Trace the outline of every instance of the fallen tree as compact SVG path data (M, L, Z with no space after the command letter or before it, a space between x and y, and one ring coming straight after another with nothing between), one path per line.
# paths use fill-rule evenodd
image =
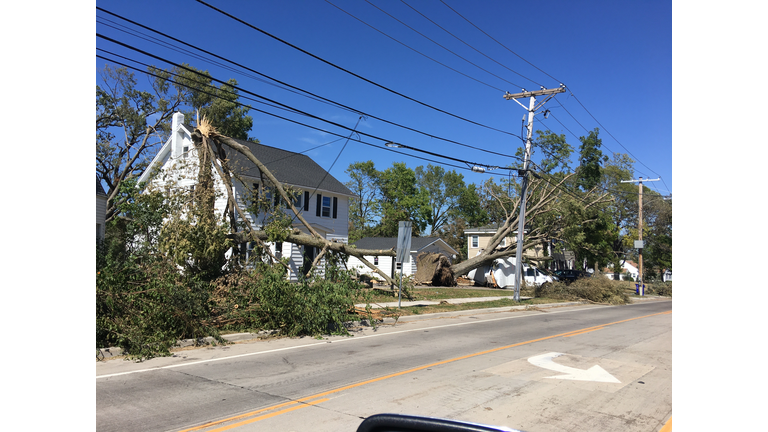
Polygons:
M262 174L266 177L297 219L301 222L308 232L307 234L296 228L288 230L280 237L285 241L295 244L319 248L320 252L307 272L308 276L328 251L354 256L389 283L395 285L395 281L367 260L364 256L395 256L395 250L365 250L326 239L319 234L305 219L296 207L283 186L263 163L252 153L248 147L229 137L220 134L203 118L193 132L192 138L202 164L212 163L225 187L227 195L227 214L231 222L232 231L229 237L237 243L255 241L263 245L271 236L266 230L257 230L252 227L242 208L237 204L233 191L233 177L222 146L225 145L243 155L259 169ZM239 214L239 220L245 222L245 230L239 232L235 223L235 213ZM281 262L269 252L269 248L262 248L274 261Z
M566 218L563 214L569 212L569 206L576 205L583 209L587 209L607 201L608 194L597 194L595 189L585 193L583 198L574 197L564 192L569 180L576 174L568 174L557 180L553 180L542 178L532 178L529 183L529 195L525 217L526 225L526 231L523 238L523 250L527 250L545 241L562 240L562 233L566 226ZM516 256L517 248L515 244L499 248L504 239L513 234L519 223L520 196L508 203L492 193L498 206L504 210L506 218L489 241L488 245L478 255L450 267L456 276L464 275L474 269L493 262L497 259ZM580 222L587 223L589 219Z
M226 156L222 146L226 146L245 156L267 178L298 221L302 223L307 232L294 228L287 228L280 239L299 245L316 247L321 250L307 272L307 276L328 251L356 257L389 284L396 285L396 281L367 260L364 256L396 256L395 250L365 250L323 238L304 218L283 186L270 171L247 147L236 140L218 133L204 118L194 130L192 137L202 162L212 164L225 186L228 202L227 211L232 227L229 237L236 243L255 241L262 245L269 240L270 234L263 229L257 230L251 226L242 209L237 205L233 191L233 175L227 164ZM530 179L528 206L526 213L527 231L524 236L523 251L544 241L560 240L566 223L563 213L568 211L568 205L577 205L583 210L607 201L607 194L597 194L594 189L575 199L564 192L569 180L576 174L568 174L556 180L540 178ZM452 265L447 269L454 285L456 277L467 274L471 270L493 262L497 259L516 256L516 245L498 248L505 238L512 235L518 225L520 197L506 202L494 195L506 217L490 240L486 248L478 255L460 263ZM239 215L238 220L245 222L245 230L238 230L235 221L235 212ZM274 261L279 262L266 248L262 248Z

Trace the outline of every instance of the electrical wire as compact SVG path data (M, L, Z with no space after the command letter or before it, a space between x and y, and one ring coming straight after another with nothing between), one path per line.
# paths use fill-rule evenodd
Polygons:
M479 80L461 72L434 59L426 55L386 33L340 7L334 4L328 0L324 0L328 3L357 20L387 37L438 64L486 86L498 91L503 92L503 90L490 84ZM444 46L425 35L374 4L368 0L364 0L369 4L380 11L421 36L459 58L485 72L513 86L518 86L470 61Z
M444 0L440 0L443 4L459 16L478 30L516 56L541 72L556 81L561 82L543 70L521 56L494 38L450 6L444 1ZM662 177L635 156L598 121L577 98L571 90L571 94L596 123L607 133L638 162L660 178ZM570 116L583 128L588 131L574 116L569 113ZM667 189L669 189L665 182L661 179Z
M403 0L401 2L429 21L436 26L456 39L483 56L508 70L513 73L533 83L541 86L541 84L537 82L532 79L525 76L501 63L477 49L463 40L446 29L431 19Z
M462 170L473 171L466 166L455 165L395 150L391 148L381 146L358 139L351 139L354 141L364 145L425 161ZM237 101L228 101L239 106L245 107L260 113L315 130L331 135L339 137L343 139L348 137L331 131L307 124L272 113L255 108L250 107ZM96 57L116 63L153 77L164 79L167 78L130 66L99 55ZM178 82L167 80L170 82L177 85L198 91L212 97L221 98L215 94L206 92L194 87ZM459 161L467 165L473 163L452 158L448 159ZM425 152L425 151L412 147L407 148L419 152ZM442 158L449 158L445 156L429 153ZM382 137L377 139L384 140ZM475 164L484 166L484 164Z
M292 91L292 93L307 96L314 100L328 103L329 105L338 107L347 110L356 114L360 114L383 122L389 124L436 139L496 155L506 157L517 158L517 157L485 149L435 135L385 119L326 98L274 78L211 52L205 50L173 37L101 8L97 7L98 10L107 13L165 37L189 47L194 48L214 57L222 60L266 78L296 91ZM234 69L208 59L207 61L243 75L248 76ZM257 78L253 78L268 84L275 85ZM206 59L200 56L195 56L205 61ZM190 53L187 49L183 52ZM523 139L519 136L515 136L518 138ZM279 86L274 87L283 88Z
M375 86L389 92L426 107L466 122L485 128L509 135L517 136L509 132L499 129L477 122L468 119L446 111L423 102L384 86L322 58L305 50L282 39L222 10L215 7L201 0L194 0L246 26L314 58L328 65L344 72Z
M544 71L509 48L494 38L461 14L447 4L446 4L444 0L440 0L443 4L456 14L478 30L501 46L519 58L538 70L546 75L559 83L563 81L558 80Z

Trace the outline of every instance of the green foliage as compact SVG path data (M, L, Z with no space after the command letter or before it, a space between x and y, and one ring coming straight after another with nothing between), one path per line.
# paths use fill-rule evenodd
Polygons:
M618 281L613 281L603 276L578 279L567 286L564 282L548 282L543 284L535 289L535 296L555 299L572 300L585 300L597 303L610 304L626 304L631 301L625 291L626 283L623 284Z
M381 216L381 197L378 182L379 172L375 169L373 160L363 162L356 162L351 164L346 171L351 180L345 184L356 196L350 200L349 224L350 222L349 241L353 243L363 237L371 236L374 232L374 226Z
M141 261L130 259L126 261L114 260L102 256L97 270L96 287L96 339L97 347L119 346L126 352L129 358L144 359L160 355L167 355L178 339L213 336L221 340L216 328L208 325L210 285L198 278L180 274L177 268L169 261L148 256Z
M420 166L415 169L416 183L420 189L427 192L427 199L430 210L426 222L430 233L436 232L453 218L460 216L461 212L459 206L462 196L466 201L473 198L469 196L465 196L468 192L462 175L453 170L446 172L444 168L430 164L425 168Z
M147 71L151 73L148 85L139 86L134 74L124 67L114 69L107 65L99 71L100 79L96 87L96 170L98 178L104 181L108 197L119 188L123 181L141 175L159 148L169 137L173 112L187 109L184 120L193 124L197 108L218 126L219 132L232 137L245 139L252 126L252 118L246 114L250 108L238 106L237 102L239 97L234 87L236 81L232 80L218 87L211 85L212 81L207 71L200 71L188 65L183 65L191 70L175 67L169 70L163 70L150 66ZM118 214L117 205L120 201L110 197L107 206L107 221Z
M598 185L601 180L601 164L607 161L607 157L603 155L600 149L602 140L598 137L599 131L597 127L586 137L580 137L581 144L580 149L579 185L582 189L586 191L591 189Z
M279 266L272 266L258 262L255 269L225 276L217 281L218 288L214 300L216 307L215 311L221 315L217 320L224 328L236 330L259 328L279 330L281 334L288 336L296 336L328 334L348 334L344 323L355 319L353 299L359 296L360 284L352 278L349 272L341 271L336 265L329 265L324 278L314 277L303 279L298 283L292 283L286 279L285 270Z
M426 190L417 186L415 172L402 163L395 162L392 167L380 173L379 178L379 186L381 190L383 214L380 222L379 235L383 237L397 237L399 221L413 221L413 235L418 236L426 229L431 213L431 209L429 205L429 194Z
M646 294L654 294L662 296L666 296L671 297L672 295L672 282L655 282L657 283L646 284Z

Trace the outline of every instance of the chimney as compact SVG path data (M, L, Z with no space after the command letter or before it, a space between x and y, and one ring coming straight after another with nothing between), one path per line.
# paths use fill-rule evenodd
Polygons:
M172 117L172 132L171 130L172 148L171 157L176 158L180 157L182 153L183 138L179 131L180 126L184 121L184 115L179 112L175 112Z

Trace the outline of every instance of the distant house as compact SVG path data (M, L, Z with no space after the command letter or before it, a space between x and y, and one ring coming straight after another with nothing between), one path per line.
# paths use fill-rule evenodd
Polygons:
M246 147L264 164L279 182L291 189L295 197L293 204L312 227L327 240L348 243L348 229L349 199L355 196L349 189L306 155L242 140L235 140ZM139 179L161 189L176 188L195 188L198 159L191 135L195 127L184 124L184 114L174 113L171 135ZM266 222L266 213L262 211L258 214L250 213L247 209L256 196L250 191L261 191L269 202L273 201L273 208L282 207L290 217L294 215L268 182L258 168L242 154L224 145L223 148L233 173L233 195L254 229L260 229ZM307 262L311 263L319 252L316 248L288 243L270 244L271 252L279 257L290 257L291 280L297 280L296 275ZM226 210L227 192L215 169L215 186L218 192L214 207L220 215ZM245 243L239 246L244 255L249 258L254 243ZM295 220L293 226L308 234L307 227Z
M622 265L622 267L619 272L620 275L623 280L637 280L639 274L638 265L630 260L626 260ZM611 264L604 270L604 272L606 277L613 280L617 280L616 275Z
M105 221L107 200L107 196L98 178L96 180L96 239L103 239L105 235Z
M493 224L475 228L469 228L464 230L464 234L466 235L468 244L468 259L476 256L487 248L491 238L499 230L499 225ZM499 249L511 246L515 246L517 241L517 231L515 230L509 235L505 237L497 247ZM533 257L543 257L544 247L541 245L537 245L524 251L524 256Z
M439 237L412 237L411 241L410 262L403 267L403 275L407 276L416 274L417 268L416 257L422 253L436 253L444 255L452 263L459 253ZM395 250L397 246L397 237L368 237L359 240L353 244L360 249L387 250ZM395 258L388 256L365 256L366 260L373 264L383 272L388 275L392 276L395 274L394 263ZM362 263L358 258L350 256L347 262L347 267L356 271L360 274L366 273L375 276L375 272Z

